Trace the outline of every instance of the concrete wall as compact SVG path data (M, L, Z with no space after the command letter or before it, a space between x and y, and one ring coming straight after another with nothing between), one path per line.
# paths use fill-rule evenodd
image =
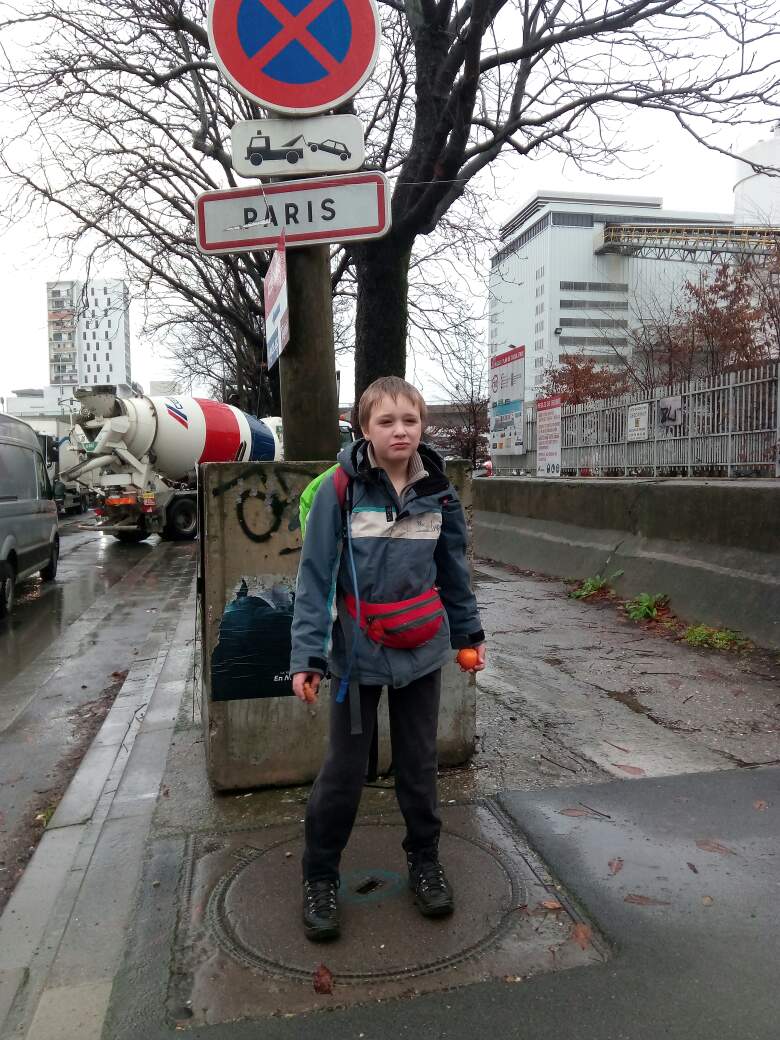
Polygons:
M675 613L691 622L738 629L762 646L780 648L780 482L770 481L546 480L530 478L489 478L474 483L474 535L476 554L545 574L576 578L625 572L612 583L624 596L643 592L668 594Z
M202 709L209 780L215 788L224 790L308 782L316 776L327 745L329 697L326 684L317 706L306 706L290 695L287 652L277 653L289 621L289 599L295 583L301 546L298 513L298 497L309 481L332 462L296 463L208 464L200 467L202 656ZM473 752L476 728L475 681L455 667L454 662L444 668L439 731L439 760L444 765L465 763ZM471 507L471 482L466 463L456 463L448 471L469 512ZM388 767L391 757L387 712L384 698L380 713L380 768Z

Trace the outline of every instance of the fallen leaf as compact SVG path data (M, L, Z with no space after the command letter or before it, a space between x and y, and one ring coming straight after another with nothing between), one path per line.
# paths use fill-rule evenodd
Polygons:
M620 872L624 865L624 861L621 857L617 857L609 861L608 865L610 870L610 872L613 876Z
M333 975L329 968L322 962L314 973L313 980L314 991L321 994L332 994L333 990Z
M591 927L583 923L579 923L573 926L570 938L578 944L582 950L586 950L591 943L592 933Z
M625 896L624 898L624 902L645 906L666 906L671 905L670 902L659 900L640 894L633 893Z
M689 862L687 864L688 867L693 873L698 874L698 869L693 863Z
M702 899L702 905L709 906L713 905L714 899L710 895L705 895Z
M559 901L552 899L540 902L539 906L545 910L556 912L563 911L563 906Z
M768 807L769 803L767 801L759 799L754 802L753 805L754 810L759 811L765 811Z
M645 775L645 770L639 767L628 764L611 763L617 768L632 776L641 776Z
M598 818L598 814L586 809L573 807L558 811L560 815L572 817L587 817Z
M504 981L508 983L518 983L522 981L522 977L517 975L508 975L504 977Z
M703 851L707 852L718 853L724 855L737 855L737 853L732 849L714 840L696 840L696 846Z

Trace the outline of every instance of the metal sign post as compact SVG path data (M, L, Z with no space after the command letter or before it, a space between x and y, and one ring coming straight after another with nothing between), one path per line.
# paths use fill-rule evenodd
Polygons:
M369 239L386 234L390 226L389 190L382 174L349 174L204 194L196 202L196 239L200 250L212 254L274 248L283 230L288 248L287 271L290 341L279 359L285 458L291 461L335 458L339 445L329 250L325 243ZM376 62L380 42L379 19L375 0L210 0L208 29L211 51L220 71L239 91L263 107L290 116L305 117L333 110L354 95L370 76ZM348 117L331 116L328 123L315 120L263 120L238 126L233 136L234 167L249 176L349 170L362 161L363 141Z

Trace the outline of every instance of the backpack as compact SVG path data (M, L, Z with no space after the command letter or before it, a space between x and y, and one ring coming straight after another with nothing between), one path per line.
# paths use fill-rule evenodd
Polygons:
M346 499L347 491L350 480L349 476L340 464L336 463L312 480L304 489L300 496L299 503L299 516L302 541L305 537L306 527L310 510L317 492L321 484L332 474L334 486L339 504L343 512Z

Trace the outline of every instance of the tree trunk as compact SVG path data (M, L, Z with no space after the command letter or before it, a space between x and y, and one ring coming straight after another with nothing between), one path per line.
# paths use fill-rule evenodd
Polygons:
M377 378L388 375L405 376L408 323L408 280L411 246L396 240L392 235L387 238L353 248L358 289L355 334L355 408L364 389Z

